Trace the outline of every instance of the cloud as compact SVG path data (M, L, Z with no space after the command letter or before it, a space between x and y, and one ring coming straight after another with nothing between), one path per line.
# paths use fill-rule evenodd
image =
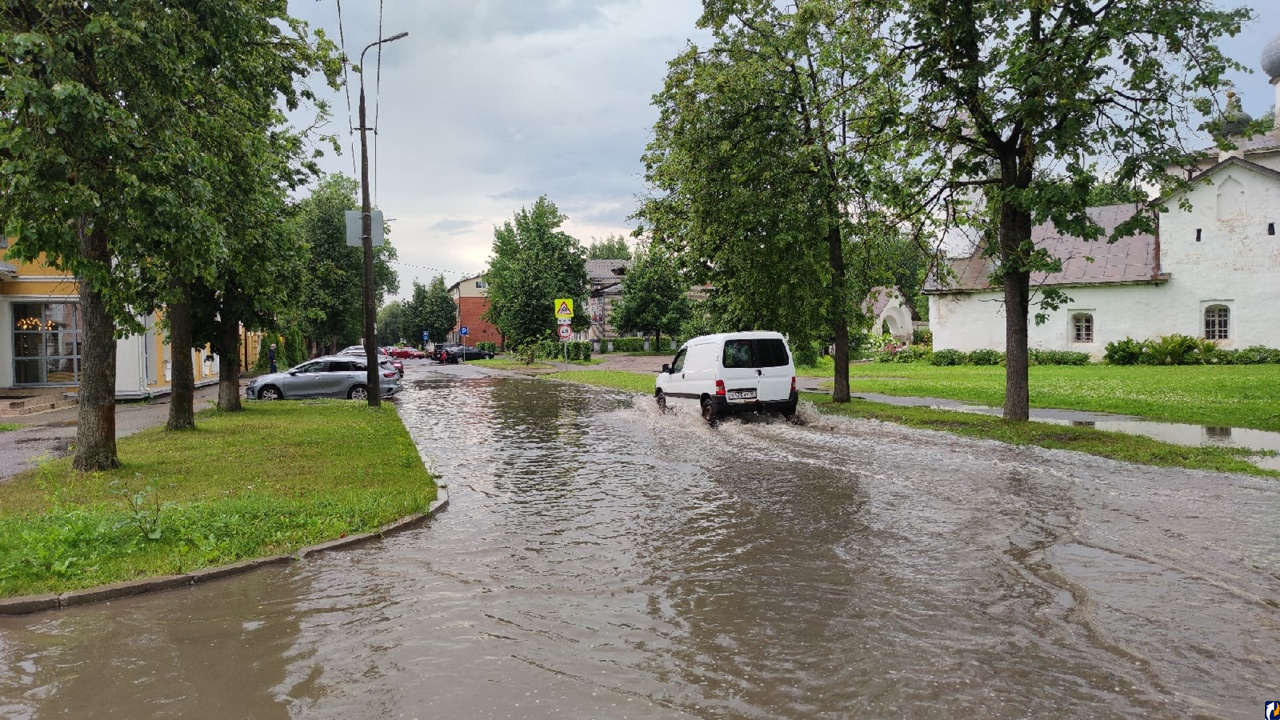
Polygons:
M370 139L376 203L396 220L394 241L401 261L402 295L411 292L411 280L444 272L448 285L487 266L495 228L544 194L569 217L564 229L584 243L613 234L629 236L634 224L628 220L645 188L641 160L658 115L650 100L662 88L669 60L686 49L690 39L706 45L707 34L695 27L702 5L696 0L417 0L383 4L382 35L408 31L408 37L382 46L380 69L374 50L366 57L365 80L370 122L376 117L377 131ZM1256 68L1262 46L1280 30L1280 3L1255 3L1259 20L1222 45L1249 68ZM359 140L350 135L358 87L354 87L327 97L335 114L329 131L339 132L346 154L321 160L326 171L354 174ZM379 35L378 3L342 3L342 39L351 58ZM337 3L291 0L290 10L338 41ZM1276 97L1260 72L1236 80L1247 110L1257 118Z
M460 231L469 230L477 225L478 221L446 218L435 222L429 225L429 229L433 231L448 234L455 234Z

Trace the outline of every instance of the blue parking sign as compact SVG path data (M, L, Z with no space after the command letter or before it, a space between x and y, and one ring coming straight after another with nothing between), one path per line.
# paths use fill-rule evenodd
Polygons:
M459 330L459 335L462 336L466 336L469 334L468 331L468 327L466 326L461 326Z
M423 332L423 341L428 343L429 339L429 331L425 330Z

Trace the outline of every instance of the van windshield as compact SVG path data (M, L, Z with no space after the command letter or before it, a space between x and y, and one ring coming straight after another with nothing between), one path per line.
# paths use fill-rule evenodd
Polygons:
M762 339L738 339L725 341L722 364L726 368L750 368L787 366L789 360L784 341L777 338L766 338Z

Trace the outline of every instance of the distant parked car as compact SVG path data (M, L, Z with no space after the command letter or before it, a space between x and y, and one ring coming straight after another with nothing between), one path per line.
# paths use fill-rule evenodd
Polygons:
M367 375L367 364L363 356L348 355L324 356L307 361L284 372L266 374L254 378L245 389L247 399L269 400L326 397L366 400L368 396ZM400 390L399 373L388 362L381 362L380 367L381 376L379 383L381 394L387 398Z
M405 359L420 359L426 356L424 352L410 347L393 347L387 353L394 358Z
M454 345L446 347L441 350L441 355L440 362L452 364L460 361L464 361L484 359L490 359L494 357L494 353L474 347L458 345Z
M395 369L400 377L403 377L403 363L397 358L392 357L386 349L379 347L378 352L381 360L390 363ZM355 346L349 346L340 351L339 355L348 355L361 357L365 357L365 350L363 346L357 345Z
M450 353L454 352L463 346L453 343L436 343L433 348L430 357L437 362L441 361L442 357Z

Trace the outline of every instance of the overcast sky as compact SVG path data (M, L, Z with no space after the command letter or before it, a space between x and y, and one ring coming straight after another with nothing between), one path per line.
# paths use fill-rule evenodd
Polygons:
M699 0L381 0L382 38L407 31L409 37L383 45L379 82L375 48L365 55L365 86L370 126L377 107L377 138L370 137L371 187L392 228L391 241L398 251L399 297L410 296L414 279L424 284L440 273L449 285L487 267L495 227L544 194L570 219L563 228L586 245L593 239L632 232L631 214L644 187L640 159L657 116L650 97L661 89L667 63L693 39L702 44L707 36L694 26L702 5ZM1258 20L1224 44L1229 53L1256 72L1234 78L1246 111L1258 118L1275 102L1275 92L1258 68L1263 46L1280 32L1280 3L1270 0L1252 2ZM362 49L378 38L379 3L371 0L290 0L290 11L339 41L339 6L343 44L355 64ZM359 178L359 139L348 130L356 126L359 75L350 74L350 105L344 92L330 98L333 116L328 130L342 137L344 155L326 157L320 165L327 171Z

